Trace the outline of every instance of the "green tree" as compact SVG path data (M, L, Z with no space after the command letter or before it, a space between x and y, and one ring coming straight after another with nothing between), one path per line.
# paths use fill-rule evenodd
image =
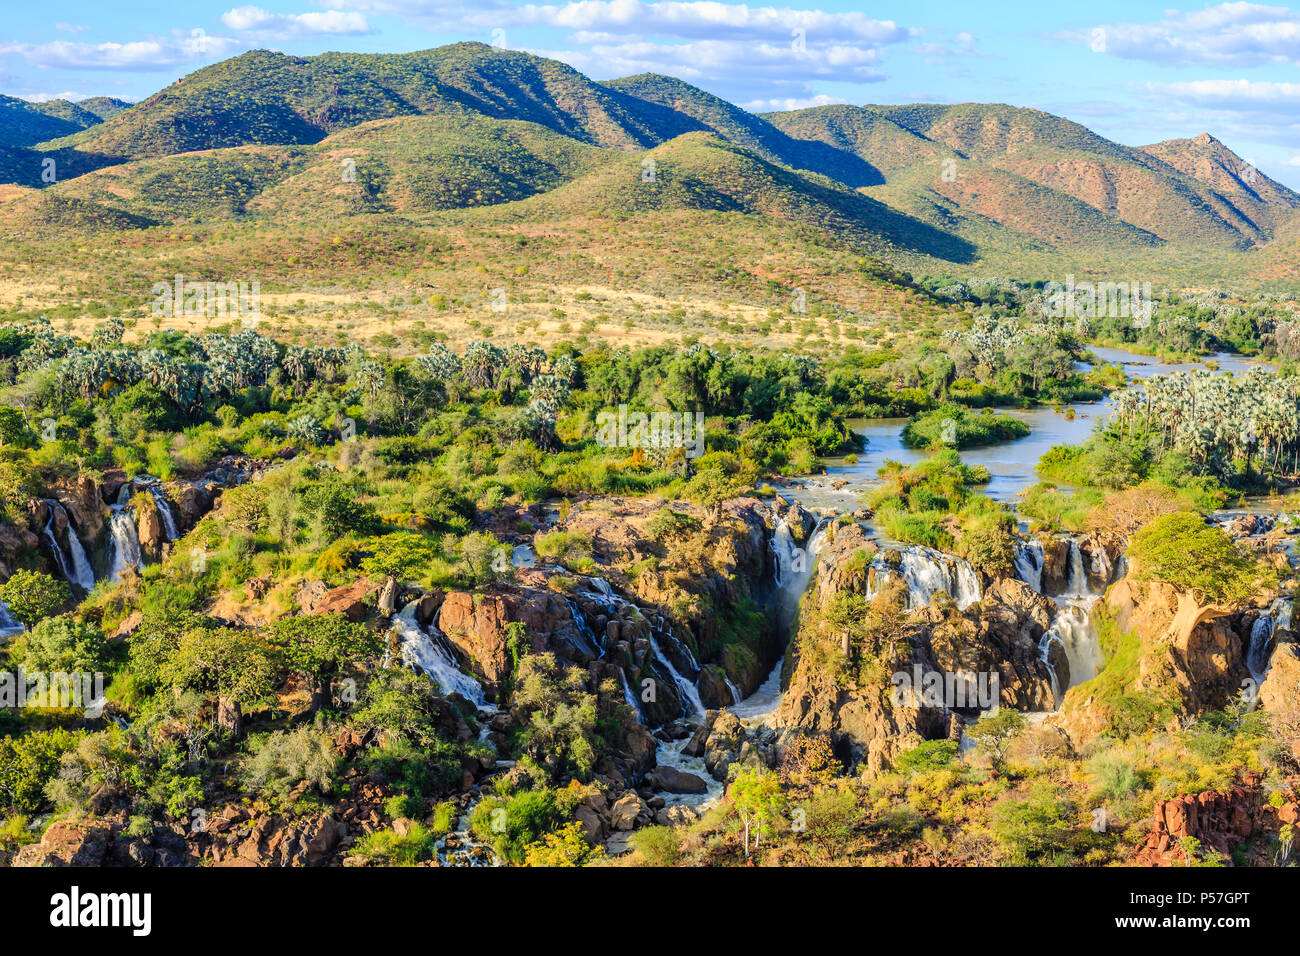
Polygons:
M314 713L331 700L333 678L346 667L377 655L382 647L380 637L367 626L350 621L341 613L322 615L298 615L276 622L271 628L271 641L279 649L288 670L305 676L312 685L311 709Z
M236 736L241 735L244 709L273 700L275 669L272 650L256 632L231 628L205 628L192 629L183 634L175 650L164 663L161 670L164 681L177 688L193 690L217 699L217 725Z
M1004 767L1006 754L1013 740L1023 731L1026 724L1025 718L1019 711L1003 707L995 715L985 716L967 729L966 734L972 741L989 755L995 768L1000 769Z
M1176 512L1156 518L1133 536L1128 552L1134 575L1140 579L1161 581L1175 587L1182 596L1191 596L1198 604L1235 605L1246 601L1258 586L1266 583L1267 572L1253 556L1235 543L1225 531L1207 523L1200 515L1190 512Z
M8 606L11 613L26 626L31 627L44 618L50 617L69 601L71 596L68 584L45 573L19 569L4 584L0 584L0 600Z
M524 864L530 867L580 867L603 861L605 857L603 847L588 845L582 825L575 821L543 836L542 840L529 844L525 849Z
M102 630L94 624L82 622L65 615L42 620L35 625L24 640L16 644L23 649L21 662L29 671L54 672L80 672L91 673L103 670L106 666L108 655L108 645Z
M761 767L751 766L736 770L727 793L734 807L741 817L744 829L744 848L746 858L750 856L750 833L754 833L754 849L758 848L761 834L765 827L769 829L783 811L785 800L778 775L774 772Z

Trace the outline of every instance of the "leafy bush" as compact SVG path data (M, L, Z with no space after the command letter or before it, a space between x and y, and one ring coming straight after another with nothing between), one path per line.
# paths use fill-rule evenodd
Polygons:
M67 583L44 573L20 569L15 571L7 581L0 585L0 598L8 607L13 616L30 628L44 618L50 617L70 600L71 593Z
M260 739L250 740L250 755L244 759L241 769L245 785L254 790L268 789L284 797L299 784L305 782L321 794L329 793L333 788L338 762L332 739L327 734L310 726L302 726L291 730L273 732Z
M1179 512L1155 518L1134 536L1127 552L1135 577L1162 581L1194 596L1198 602L1216 604L1238 604L1247 600L1256 587L1277 575L1264 569L1254 557L1234 542L1224 530L1208 524L1198 513Z

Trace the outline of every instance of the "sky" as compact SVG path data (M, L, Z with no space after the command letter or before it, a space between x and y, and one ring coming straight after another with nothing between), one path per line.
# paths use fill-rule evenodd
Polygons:
M471 5L428 0L263 0L254 6L202 0L170 5L127 0L65 0L54 7L11 4L0 32L0 92L32 99L105 95L138 101L203 66L251 49L267 48L304 56L326 51L405 52L470 39L560 59L599 81L641 72L669 73L752 110L790 109L825 103L1003 102L1064 115L1118 142L1136 146L1209 131L1267 175L1300 190L1300 8L1240 2L1180 7L1138 0L1101 0L1069 5L1042 1L917 0L855 4L838 0L795 0L770 7L718 0L659 2L652 0L583 0L531 3L490 0Z

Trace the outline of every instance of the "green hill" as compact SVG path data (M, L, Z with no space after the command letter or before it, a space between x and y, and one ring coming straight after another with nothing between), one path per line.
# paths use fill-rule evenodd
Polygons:
M607 82L606 86L688 116L732 143L748 148L763 158L799 169L820 173L852 187L877 185L885 182L879 170L859 155L821 142L796 139L765 120L713 95L675 78L656 74L641 74Z
M856 152L886 171L887 184L876 194L903 209L915 209L942 197L958 211L988 218L1026 236L1074 244L1131 242L1149 246L1153 237L1170 242L1203 244L1242 249L1268 241L1279 223L1293 215L1294 207L1280 188L1265 196L1226 196L1217 181L1197 177L1183 140L1141 150L1114 143L1069 120L1039 111L998 104L916 104L899 106L827 107L763 116L775 126L793 135ZM1227 150L1222 165L1245 165ZM948 178L940 175L944 160L951 160Z
M465 113L533 122L587 143L619 149L647 148L699 125L678 114L603 87L560 62L475 43L463 43L410 54L327 54L304 58L257 50L199 70L100 126L48 145L99 153L125 160L232 146L316 143L331 133L379 119L422 114Z

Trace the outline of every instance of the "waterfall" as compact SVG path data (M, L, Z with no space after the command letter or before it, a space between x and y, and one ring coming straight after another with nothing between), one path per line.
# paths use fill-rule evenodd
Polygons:
M1063 694L1058 675L1051 659L1050 648L1052 643L1058 637L1050 630L1045 632L1039 643L1040 657L1048 672L1053 701L1053 710L1059 709Z
M113 552L110 581L117 582L128 568L143 569L144 563L142 558L135 524L133 516L125 505L111 505L110 529L113 545Z
M740 704L743 698L743 696L737 686L733 683L729 677L724 677L727 686L732 696L732 705Z
M813 574L816 558L824 540L825 528L830 519L822 519L808 539L806 549L800 549L794 543L793 536L783 518L773 533L772 547L777 560L776 584L778 589L777 608L777 624L780 631L788 635L792 635L800 601Z
M620 666L619 671L626 703L636 716L639 723L644 724L644 716L639 698L634 694L628 682L625 670Z
M70 582L76 584L88 594L94 587L95 583L94 573L66 509L56 499L44 499L50 513L44 529L44 535L51 548L55 561L62 576ZM71 567L68 564L54 528L55 508L63 514L67 530L68 544L68 551L71 557Z
M971 565L964 560L920 546L911 546L900 554L901 573L908 588L908 610L926 606L935 594L945 591L961 610L980 600L981 593L978 578ZM883 562L883 557L878 557L875 563L879 577L890 577L894 570Z
M570 599L564 598L575 625L581 635L589 642L593 656L597 659L602 659L606 652L603 641L596 636L575 604Z
M778 589L783 588L791 575L795 573L799 549L795 542L793 533L786 519L782 516L773 533L770 545L775 558L775 582Z
M1042 593L1042 578L1045 560L1043 543L1035 538L1024 543L1017 545L1014 561L1014 567L1017 578L1026 583L1036 592Z
M68 568L66 559L54 529L55 508L58 504L47 499L48 517L43 532L52 552L57 567L64 580L73 581L73 577Z
M766 716L774 711L779 705L781 697L781 677L783 661L778 660L773 669L760 687L750 696L729 709L744 722L756 720Z
M1246 664L1257 684L1262 683L1266 678L1272 654L1271 639L1275 629L1290 629L1294 604L1290 598L1280 597L1274 600L1267 612L1261 613L1252 626L1251 634L1246 656Z
M1081 550L1076 539L1070 538L1069 543L1069 572L1065 590L1066 594L1072 596L1084 596L1090 593L1087 577L1083 566Z
M166 498L160 485L154 482L147 482L143 484L154 500L162 520L167 541L176 541L180 537L169 502Z
M1062 691L1092 679L1105 664L1097 634L1091 618L1092 604L1070 603L1061 607L1053 623L1040 642L1040 647L1045 650L1052 641L1059 642L1065 652L1070 668L1070 683Z
M447 638L432 624L429 631L421 629L416 621L416 611L419 601L415 600L406 605L401 612L392 618L392 623L401 641L402 662L410 666L416 666L439 684L444 694L458 693L483 710L496 710L487 702L479 682L461 670L454 655L447 647Z
M698 690L694 683L679 673L670 659L663 654L657 640L652 634L649 639L652 652L664 665L668 670L676 685L684 697L686 702L693 709L688 712L701 714L705 712Z
M25 628L22 624L13 617L6 603L0 600L0 638L8 638L24 632Z
M73 526L69 519L68 526L69 551L72 559L72 569L77 582L87 593L95 587L95 578L94 571Z
M1255 621L1252 627L1246 658L1247 666L1256 682L1261 683L1264 679L1268 667L1269 653L1269 642L1275 625L1271 617L1262 613Z

